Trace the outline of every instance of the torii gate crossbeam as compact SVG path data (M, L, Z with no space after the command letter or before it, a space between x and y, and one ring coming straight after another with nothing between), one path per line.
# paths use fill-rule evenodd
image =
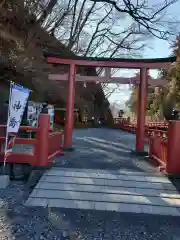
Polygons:
M76 74L75 77L75 81L78 82L91 82L108 83L127 84L131 84L136 85L140 84L140 78L139 76L131 77L115 77L97 76L86 76L78 74ZM148 85L153 86L163 86L167 84L168 82L167 80L159 78L158 79L152 78L149 75L148 80ZM48 79L52 81L68 81L68 74L49 74Z
M165 69L169 67L171 63L177 59L174 57L159 59L108 59L88 58L76 57L69 59L61 58L60 54L48 53L44 53L44 56L47 57L47 62L53 64L64 64L69 65L68 86L68 94L67 105L66 118L64 140L64 147L68 149L72 149L72 135L74 119L74 102L76 74L76 66L87 66L117 68L123 68L140 69L139 97L138 101L137 118L136 145L136 152L141 153L139 152L144 152L144 146L145 126L146 108L148 89L148 69Z

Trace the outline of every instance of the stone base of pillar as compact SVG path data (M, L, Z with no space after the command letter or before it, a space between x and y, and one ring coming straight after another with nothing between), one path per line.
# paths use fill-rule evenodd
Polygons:
M133 150L132 148L131 153L136 156L141 156L145 157L148 156L148 152L146 151L139 152L135 150Z
M75 151L75 148L71 147L64 147L62 148L64 152L71 152Z

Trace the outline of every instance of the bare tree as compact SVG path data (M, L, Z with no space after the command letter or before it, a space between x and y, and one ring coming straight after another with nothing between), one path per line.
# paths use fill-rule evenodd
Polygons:
M49 13L43 23L43 27L51 34L56 36L56 38L60 39L68 48L76 53L76 54L86 56L101 56L99 57L127 56L127 54L133 54L144 47L144 41L146 37L144 33L140 33L133 23L132 23L126 27L117 27L125 20L123 16L117 17L112 7L107 6L107 4L100 4L94 3L90 4L88 0L69 0L62 7L62 2L57 2L57 4L50 10L47 12Z
M118 111L117 106L117 101L114 102L110 104L110 109L113 116L115 119L117 116Z
M62 1L54 0L49 0L45 1L39 0L23 0L29 4L29 9L36 14L37 19L48 32L50 34L54 36L67 46L68 49L79 55L91 57L111 57L141 56L142 51L146 46L147 41L153 36L163 39L167 39L172 33L169 27L170 22L165 15L166 9L178 0L164 0L162 4L153 5L144 0L134 2L130 0L115 1L109 0L66 0ZM108 84L104 83L102 87L108 97L117 90L118 86L115 87L108 90ZM97 74L102 74L103 70L101 69L97 69ZM176 23L178 23L176 21L171 22L171 26ZM130 22L127 18L127 15L131 17ZM113 69L112 75L118 70ZM173 27L173 33L176 34L176 32Z
M166 39L171 35L177 33L173 33L174 29L174 27L171 32L168 26L170 24L176 24L177 27L177 20L175 20L171 19L171 21L167 21L166 10L172 5L179 1L177 0L164 0L160 3L154 4L150 4L151 1L142 0L138 1L126 0L119 1L111 0L90 0L91 2L96 3L106 3L115 8L119 13L127 15L131 17L137 25L137 26L140 30L145 29L152 35L161 39ZM166 15L166 19L164 18Z

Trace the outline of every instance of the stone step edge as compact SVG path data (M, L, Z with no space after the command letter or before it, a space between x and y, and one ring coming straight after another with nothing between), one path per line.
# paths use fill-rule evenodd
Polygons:
M102 193L102 194L132 195L132 196L157 197L157 195L145 195L145 194L142 194L137 192L131 192L131 193L125 192L125 193L118 193L118 192L109 192L107 191L107 192L103 191L104 189L102 189L102 191L99 190L93 191L91 190L79 190L80 189L76 190L76 189L74 189L72 190L72 189L68 189L67 190L63 188L53 189L52 188L43 188L43 187L38 187L38 185L36 185L36 187L34 188L34 190L43 190L43 191L46 191L46 190L51 190L51 191L79 192L79 193L85 193L86 192L86 193L92 193L93 194L93 193L96 194L96 193ZM176 197L173 197L160 196L164 198L173 198L173 199L180 199L180 194L176 191L175 190L168 190L170 192L166 193L165 191L163 194L175 194L179 196L176 198ZM159 189L155 189L155 190L159 190ZM162 192L158 192L158 194ZM77 186L80 186L77 184ZM150 190L153 190L153 189L150 189ZM158 197L160 197L159 194ZM91 186L93 186L92 184ZM138 187L137 189L139 189ZM127 191L129 190L127 189Z
M54 206L54 204L50 204L50 203L47 199L35 198L29 198L24 204L25 206L32 207L44 207L46 208L51 207L60 208L77 209L96 210L108 211L121 212L141 213L157 214L176 216L180 216L180 209L176 207L172 206L158 206L142 204L130 203L120 203L102 202L98 202L92 201L92 202L85 200L87 201L77 200L72 200L60 199L61 203L65 200L65 204L62 204L58 206ZM153 208L157 209L157 207L162 208L168 210L170 210L170 213L166 214L160 213L151 213L151 211L145 211L148 210L149 207L153 209ZM112 205L121 207L124 206L129 207L126 210L122 208L122 209L117 211L117 207L113 209ZM107 206L111 206L110 209L106 209L102 208L104 203ZM73 206L72 202L76 204L76 206ZM136 207L133 211L132 207ZM70 206L67 205L70 203ZM174 211L176 212L172 212L172 210Z
M142 203L142 204L138 202L129 202L118 200L120 201L107 201L95 200L87 199L89 200L85 199L85 200L77 198L65 198L49 197L51 198L45 197L47 198L43 197L41 197L37 196L39 197L31 196L31 194L29 198L34 199L41 199L41 200L43 199L48 201L53 200L57 200L62 201L60 200L72 201L76 201L97 203L98 202L103 204L103 203L120 204L132 204L142 206L140 205L146 206L167 207L180 208L180 204L179 206L177 205L171 204L169 203L170 204L167 203L164 205L155 204L151 203L152 204L148 203Z
M154 176L165 177L165 174L157 172L138 172L136 171L132 172L134 171L118 170L120 171L112 170L95 169L72 168L62 168L58 166L54 166L49 170L51 171L53 170L58 171L57 169L61 170L59 171L70 172L85 172L98 173L96 172L101 173L109 174L120 175L127 175L131 174L129 175L140 176L148 176L146 175Z
M86 186L87 185L93 185L91 184L76 183L72 182L63 182L63 180L61 181L52 181L42 180L40 179L38 183L55 183L59 184L57 183L70 184L74 184L78 185L78 184ZM154 185L157 184L163 184L163 187L162 188L150 188L146 186L147 187L139 187L139 186L136 188L143 189L153 189L151 190L155 189L153 190L157 189L161 189L163 188L163 190L169 190L173 189L171 190L176 191L176 188L172 185L172 188L166 187L166 183L151 183ZM122 187L123 185L124 184L118 185L114 185L100 184L96 185L98 184L93 184L96 186L114 187ZM167 185L171 186L171 184L168 184L167 182ZM127 188L130 186L124 186ZM133 182L135 181L130 181ZM143 182L138 182L141 183Z
M152 181L147 179L137 180L133 179L128 179L128 176L127 177L127 179L122 179L119 177L123 176L123 177L127 175L119 175L118 174L119 179L115 178L110 178L106 177L108 178L103 177L85 176L69 176L71 175L67 176L62 174L63 175L57 174L46 173L42 176L45 177L50 177L48 176L53 177L51 176L57 177L61 177L66 178L70 177L77 178L83 178L87 179L88 178L93 180L94 179L110 180L115 180L126 181L130 181L143 182L158 183L169 184L173 184L167 179L168 181L167 182L163 182L159 180L160 181ZM141 176L142 177L144 178L148 177L147 178L151 176ZM159 177L159 179L163 178L165 177ZM133 177L131 176L129 177L129 178ZM140 176L138 176L139 178Z

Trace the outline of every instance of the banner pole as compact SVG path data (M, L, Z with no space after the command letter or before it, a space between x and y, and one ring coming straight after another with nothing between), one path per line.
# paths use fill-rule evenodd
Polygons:
M7 161L8 153L12 152L12 149L15 142L15 139L19 130L20 125L24 111L27 100L28 100L29 94L31 92L29 89L23 88L23 87L12 82L10 82L10 87L9 100L7 125L6 132L5 144L4 157L4 169Z
M5 175L5 171L7 156L7 152L8 138L8 122L10 114L10 107L9 105L11 101L12 91L12 87L13 83L11 81L10 83L10 91L9 96L8 111L7 121L6 132L5 142L4 155L3 170L3 171Z

